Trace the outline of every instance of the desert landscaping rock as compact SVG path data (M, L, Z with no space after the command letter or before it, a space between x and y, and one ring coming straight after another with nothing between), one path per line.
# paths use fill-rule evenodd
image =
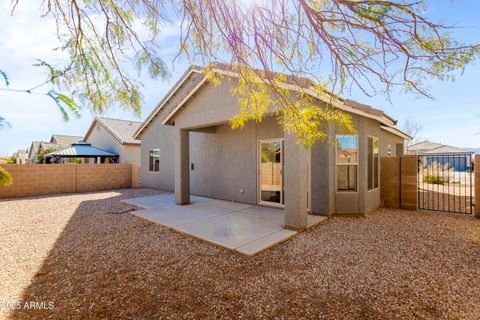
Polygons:
M480 221L465 215L427 212L410 212L398 210L382 210L362 218L333 218L294 237L288 241L253 257L247 257L179 233L136 217L128 212L135 208L119 201L123 199L159 194L159 190L130 189L104 192L23 199L0 202L0 301L53 301L54 310L22 309L14 311L0 310L0 317L19 319L55 318L194 319L257 319L261 318L294 319L304 318L349 319L476 319L480 318Z

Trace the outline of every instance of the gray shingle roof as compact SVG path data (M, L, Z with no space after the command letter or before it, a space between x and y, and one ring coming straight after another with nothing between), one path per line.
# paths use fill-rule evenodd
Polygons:
M78 136L64 135L53 134L51 138L50 142L56 141L56 144L61 146L62 147L66 147L72 145L72 144L83 140L83 138L82 136Z
M40 146L44 151L48 149L59 149L65 147L70 145L63 146L58 144L47 142L42 142L41 141Z
M429 141L423 141L412 145L408 147L408 150L430 150L444 146L442 144Z
M469 149L461 148L445 145L442 146L425 152L425 154L472 154L475 152L474 151Z
M116 119L100 117L97 117L94 122L98 122L118 140L122 144L131 144L140 145L141 141L133 138L134 133L138 130L142 123L137 121ZM85 137L85 141L87 138L94 126L93 123Z
M473 154L474 152L473 150L464 148L460 148L429 141L423 141L407 147L407 154L416 154L420 155L425 154Z

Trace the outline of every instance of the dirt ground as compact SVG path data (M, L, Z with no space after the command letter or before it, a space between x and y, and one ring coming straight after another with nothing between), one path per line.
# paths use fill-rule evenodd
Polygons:
M129 214L133 207L119 203L120 199L155 194L159 191L142 189L35 198L0 202L0 317L15 319L57 318L64 319L90 318L171 319L257 319L266 318L289 319L433 319L480 319L480 221L465 215L434 212L416 212L382 210L362 218L333 218L320 225L301 233L283 244L253 257L247 257L175 232Z

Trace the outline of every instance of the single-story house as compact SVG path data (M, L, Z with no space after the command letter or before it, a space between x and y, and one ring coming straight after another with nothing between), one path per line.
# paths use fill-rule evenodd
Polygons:
M119 163L140 163L140 140L134 139L133 136L142 123L136 121L115 119L100 117L96 117L89 128L83 140L90 143L94 146L115 154L119 155Z
M14 155L16 162L16 164L26 164L30 163L29 154L29 150L28 148L26 149L20 149L15 152Z
M361 214L375 211L380 206L380 157L394 156L403 154L405 140L412 138L396 128L396 121L380 110L349 100L318 95L312 88L313 83L306 78L303 91L313 96L321 107L328 101L351 116L357 133L351 134L336 128L331 124L328 131L329 141L320 141L308 150L296 143L296 138L282 129L274 115L268 114L261 123L248 123L242 130L232 130L228 122L239 110L237 99L231 92L231 87L236 85L238 75L229 65L217 64L210 70L224 76L219 84L211 84L201 68L193 66L188 69L139 128L133 138L141 140L141 172L142 186L175 191L177 204L187 204L191 194L232 201L283 208L285 227L293 229L304 229L307 223L307 213L323 215L342 214ZM294 92L298 89L289 82L283 84Z
M475 154L475 150L464 148L460 148L426 140L421 142L410 145L406 149L406 153L410 155L416 155L427 156L425 161L423 162L426 167L434 163L442 165L448 164L448 167L460 172L471 170L473 159L473 154Z

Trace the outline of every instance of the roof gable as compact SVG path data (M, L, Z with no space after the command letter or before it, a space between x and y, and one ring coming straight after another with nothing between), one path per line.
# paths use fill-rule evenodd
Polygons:
M396 124L395 120L387 115L382 111L352 100L346 100L326 94L319 95L313 88L311 79L289 76L287 75L286 82L282 84L283 88L299 91L301 90L322 101L331 103L336 107L344 111L374 119L378 121L385 126L392 127ZM168 112L161 124L167 124L168 121L173 118L178 111L207 81L207 76L203 73L202 69L196 66L191 66L176 83L140 127L137 131L134 136L136 138L140 137L143 131L153 119L157 117L159 113L182 86L194 74L201 75L190 90L184 94L172 110ZM211 71L231 77L238 77L238 74L234 72L231 66L223 64L215 64L215 67Z
M62 147L70 146L72 144L82 140L84 138L81 136L63 135L53 134L50 140L50 143L59 145Z
M97 117L92 123L85 136L84 139L86 141L92 132L95 125L101 125L108 132L121 144L140 145L141 141L133 138L134 134L138 129L141 126L142 122L127 120L116 119L100 117Z
M443 146L443 144L433 142L426 140L414 144L408 147L409 150L431 150Z
M30 158L34 157L37 153L39 147L41 143L41 141L32 141L28 156Z

